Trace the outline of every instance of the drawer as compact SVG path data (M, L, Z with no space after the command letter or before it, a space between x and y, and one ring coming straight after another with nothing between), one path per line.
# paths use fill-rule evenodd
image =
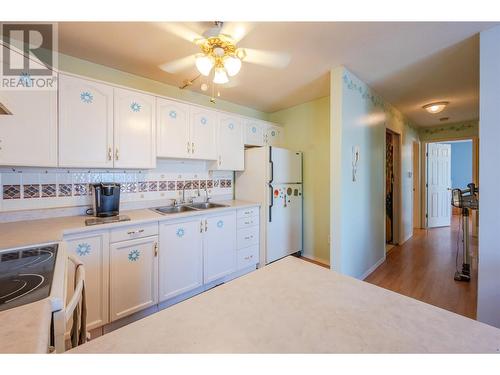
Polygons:
M257 245L242 249L237 251L237 266L238 270L246 268L250 266L255 266L259 261L259 246Z
M111 243L140 238L151 236L158 235L158 223L152 223L154 224L149 224L124 227L112 230L110 233L110 241Z
M243 229L239 229L237 232L237 248L240 249L254 245L258 244L259 242L259 229L258 225L253 227Z
M239 219L245 217L258 216L259 214L259 208L257 207L250 207L252 208L238 209L237 212L237 218Z
M240 229L246 228L248 227L257 226L259 223L259 218L258 216L255 216L251 217L243 217L238 219L237 222L237 228Z

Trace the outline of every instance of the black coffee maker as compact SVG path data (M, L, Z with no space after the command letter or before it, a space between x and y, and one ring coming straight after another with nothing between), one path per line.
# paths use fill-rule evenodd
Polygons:
M120 187L120 183L98 183L96 184L91 184L91 187L93 195L93 215L97 217L108 217L115 216L119 215Z

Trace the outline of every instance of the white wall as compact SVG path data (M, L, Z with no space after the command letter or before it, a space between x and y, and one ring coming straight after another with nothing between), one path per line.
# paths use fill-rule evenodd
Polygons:
M332 69L331 76L331 201L331 265L334 270L355 277L362 278L374 267L385 259L385 223L384 174L385 131L385 115L382 109L374 105L369 98L364 98L363 92L368 95L369 88L343 67ZM360 160L355 182L352 177L352 146L360 146Z
M401 190L402 218L400 243L412 236L413 226L413 183L412 142L418 139L418 134L405 117L391 105L383 100L358 78L342 66L331 70L331 130L330 164L331 168L331 232L330 262L334 270L359 278L364 278L385 260L385 132L387 128L401 135ZM356 181L352 180L352 155L354 146L359 146L360 156Z
M498 147L500 139L500 112L498 108L500 101L500 26L480 33L480 121L479 136L481 140L479 150L481 165L479 176L480 199L479 232L478 306L477 315L478 320L500 328L500 247L498 239L498 233L500 226L500 210L498 197L500 184L500 169L497 164L500 159L500 148Z

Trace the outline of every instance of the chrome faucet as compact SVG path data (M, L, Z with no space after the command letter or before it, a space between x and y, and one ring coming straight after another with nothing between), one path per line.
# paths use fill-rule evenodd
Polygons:
M209 197L208 191L206 185L204 189L205 190L205 194L206 198L205 197L205 202L208 203L211 198L212 197Z
M185 199L185 190L188 184L189 185L192 183L184 183L182 191L182 202L183 204L187 203Z

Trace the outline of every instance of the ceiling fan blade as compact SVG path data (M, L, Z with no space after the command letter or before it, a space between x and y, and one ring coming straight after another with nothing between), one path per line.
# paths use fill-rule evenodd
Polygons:
M174 74L188 69L189 68L193 67L195 63L195 56L196 55L192 54L179 59L178 59L159 65L159 68L167 72L168 73Z
M290 54L282 52L278 52L261 50L248 48L242 48L246 51L246 56L243 61L254 64L262 65L275 68L285 68L290 62L291 58Z
M220 32L224 34L230 35L234 43L237 44L247 36L255 26L255 24L247 22L224 22L223 26Z
M181 38L191 43L196 40L204 38L203 36L186 26L181 23L167 22L162 23L156 23L156 25L164 30Z

